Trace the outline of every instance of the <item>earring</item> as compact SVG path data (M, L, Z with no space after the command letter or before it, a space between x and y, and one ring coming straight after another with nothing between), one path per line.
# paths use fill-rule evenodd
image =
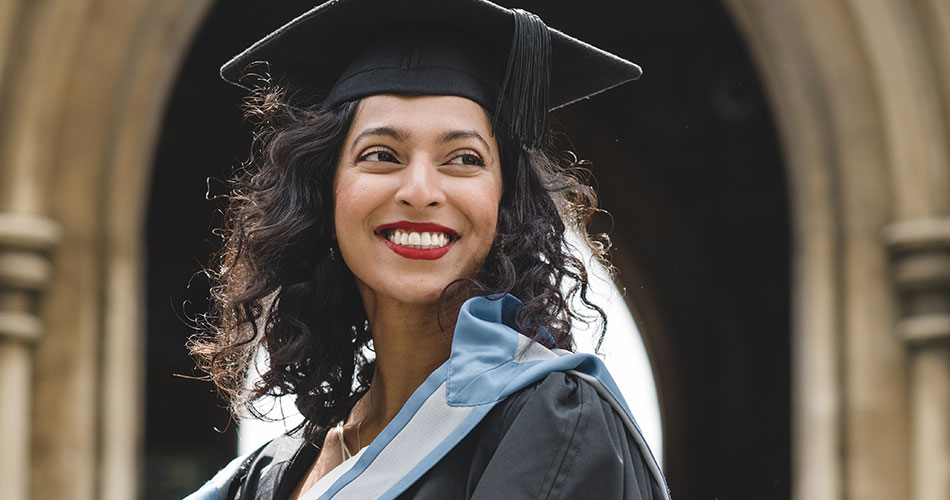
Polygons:
M335 261L336 259L336 253L332 244L329 248L329 254L328 252L329 260L331 261Z

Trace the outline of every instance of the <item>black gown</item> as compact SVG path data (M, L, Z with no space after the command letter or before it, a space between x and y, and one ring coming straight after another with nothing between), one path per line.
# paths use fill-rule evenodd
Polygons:
M553 372L541 380L511 395L496 405L480 423L446 455L397 498L404 499L596 499L651 500L664 498L663 488L651 474L644 457L618 415L590 384L566 372ZM318 450L297 437L285 435L274 440L246 459L230 486L227 499L235 500L286 500L317 457Z

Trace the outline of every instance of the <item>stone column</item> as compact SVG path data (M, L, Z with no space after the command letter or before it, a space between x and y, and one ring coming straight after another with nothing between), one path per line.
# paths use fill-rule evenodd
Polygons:
M56 224L44 217L0 211L0 437L0 483L3 489L2 498L13 500L24 500L28 497L29 483L29 452L30 446L32 346L42 337L42 323L36 315L37 299L49 282L51 273L48 255L58 240L59 230Z
M891 250L895 284L902 308L901 317L896 330L907 346L909 371L908 402L912 411L909 433L912 500L945 500L950 498L950 216L902 220L888 228L887 239Z

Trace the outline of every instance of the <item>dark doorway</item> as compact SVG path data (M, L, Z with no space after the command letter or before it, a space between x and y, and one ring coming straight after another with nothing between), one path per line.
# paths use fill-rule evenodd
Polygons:
M720 3L695 0L613 2L594 0L582 4L533 0L516 4L541 15L549 25L643 64L643 79L555 113L580 157L591 159L602 201L612 216L598 219L598 230L611 226L615 260L656 371L664 422L666 470L675 499L790 499L789 218L783 169L772 118L744 44ZM220 81L216 69L234 53L319 1L281 1L228 0L216 3L192 44L169 102L156 154L148 219L148 308L145 499L177 498L199 486L235 453L235 429L210 383L173 376L196 374L183 346L191 331L181 317L207 311L208 283L199 272L219 243L210 231L217 223L215 202L205 200L207 178L223 178L246 156L250 139L238 108L244 93ZM213 194L224 187L212 183Z
M556 113L580 157L591 159L601 199L611 218L601 218L601 228L611 228L615 261L656 372L664 429L666 472L675 499L789 499L791 470L790 406L790 235L786 180L774 123L755 69L736 28L719 2L676 0L664 2L586 2L583 10L553 2L533 1L518 3L542 16L548 24L641 63L645 73L639 81Z
M156 153L149 205L147 233L148 268L147 273L147 373L145 467L142 497L148 500L180 498L198 487L233 457L236 451L236 428L210 382L177 377L198 375L185 349L185 341L195 332L187 325L196 314L208 312L208 281L200 272L221 243L210 231L220 223L219 203L205 199L210 183L211 196L226 189L217 179L223 179L249 154L249 129L243 124L240 107L244 92L219 80L218 67L237 52L318 2L294 0L271 2L229 0L216 2L194 40L180 70L166 113Z

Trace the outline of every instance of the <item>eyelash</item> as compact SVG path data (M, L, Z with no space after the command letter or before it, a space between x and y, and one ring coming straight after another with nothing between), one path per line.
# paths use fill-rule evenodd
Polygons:
M357 160L358 162L369 161L368 157L375 154L385 154L390 156L396 160L396 155L391 151L387 149L380 148L378 149L372 149L367 151L358 157ZM384 161L382 160L376 160L379 161Z
M470 165L464 163L461 165L466 165L484 167L485 163L481 156L473 151L465 151L452 157L449 161L450 163L455 160L461 158L467 157L471 157L475 159L475 163Z
M455 160L460 158L471 157L475 159L475 163L471 164L463 163L459 165L475 166L484 167L485 163L480 155L473 151L469 150L460 153L452 157L447 163L451 163ZM398 160L393 152L387 149L370 149L357 158L357 162L370 161L368 158L373 155L387 155L391 157L398 163ZM388 162L391 160L373 160L380 162Z

